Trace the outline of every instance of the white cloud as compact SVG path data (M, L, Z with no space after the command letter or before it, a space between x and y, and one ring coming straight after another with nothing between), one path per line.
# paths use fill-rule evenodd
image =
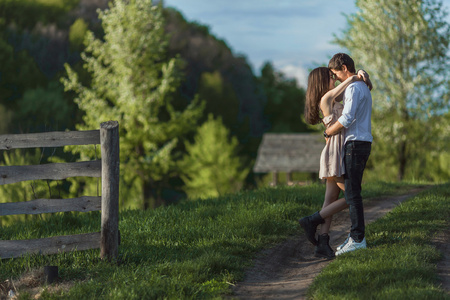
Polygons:
M278 69L286 75L286 77L292 78L296 79L299 86L305 88L306 90L307 84L308 73L307 70L300 66L297 66L290 64L289 65L285 65Z

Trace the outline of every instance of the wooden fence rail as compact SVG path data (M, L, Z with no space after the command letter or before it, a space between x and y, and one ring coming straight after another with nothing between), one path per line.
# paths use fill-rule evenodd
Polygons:
M6 135L0 136L0 149L7 150L22 148L61 147L71 145L78 145L101 144L101 160L71 163L54 163L41 165L21 166L0 166L0 185L32 180L59 180L78 176L102 178L102 197L86 196L67 199L38 199L25 202L0 203L0 216L22 214L36 214L75 211L84 212L101 210L101 232L27 240L0 240L0 259L13 258L32 253L51 254L76 250L83 250L100 248L100 254L102 258L113 259L117 258L119 238L118 224L119 184L119 141L118 122L114 121L100 123L100 130L63 132L52 132L28 134Z

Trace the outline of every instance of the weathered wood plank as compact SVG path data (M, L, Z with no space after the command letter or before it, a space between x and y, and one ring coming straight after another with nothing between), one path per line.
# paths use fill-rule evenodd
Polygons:
M36 214L47 213L66 212L75 211L82 212L97 211L101 210L101 197L87 196L83 196L78 198L56 199L38 199L24 202L4 203L0 203L0 216L23 214Z
M55 163L39 165L15 166L0 166L0 185L8 184L30 180L42 180L46 179L53 180L62 180L71 177L83 176L86 177L101 177L101 160L97 160L95 161L69 163Z
M316 134L265 134L259 147L256 161L254 167L254 172L319 172L320 155L325 144L324 138Z
M0 259L21 257L26 254L55 254L61 252L68 252L77 250L79 251L91 249L95 249L100 247L100 232L92 233L64 236L60 236L47 238L26 240L0 240Z
M25 134L16 134L0 135L0 150L6 150L24 148L54 147L59 147L69 145L77 145L100 144L100 135L99 130L92 130L90 131L78 131L56 132L35 133Z
M117 259L118 255L119 235L118 227L119 219L119 178L120 174L119 161L119 126L117 121L101 122L100 131L101 144L102 166L102 203L101 226L101 250L100 254L101 258L112 259Z

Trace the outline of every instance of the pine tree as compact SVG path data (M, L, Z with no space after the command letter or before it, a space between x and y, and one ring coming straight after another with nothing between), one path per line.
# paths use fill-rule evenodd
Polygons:
M74 91L77 96L75 100L79 107L84 112L83 123L76 127L81 130L98 128L100 123L109 120L118 120L120 129L121 176L129 186L136 186L137 180L143 192L144 208L157 207L164 203L160 192L169 179L177 172L174 158L177 154L174 150L180 138L195 129L197 121L202 115L202 105L195 99L182 110L176 110L171 103L173 93L180 84L179 58L167 58L167 49L168 39L164 32L164 22L161 4L153 5L151 0L117 0L112 2L109 9L99 13L99 18L102 22L105 37L97 38L90 30L86 34L85 40L86 50L81 55L92 78L90 85L85 85L79 80L76 72L66 65L67 77L63 79L66 90ZM81 154L93 157L93 151L86 150Z
M230 132L223 124L221 118L214 119L213 115L209 114L208 119L198 130L194 143L186 143L187 154L181 163L183 174L182 178L185 183L185 190L189 198L202 198L215 197L222 195L239 191L249 171L247 168L243 168L241 161L237 155L238 142L235 136L230 139Z
M445 20L447 13L442 7L442 2L434 0L357 0L356 5L359 10L354 14L347 16L348 28L335 42L341 46L346 47L357 64L364 67L370 74L374 85L373 93L374 105L373 129L378 149L384 153L377 158L377 165L384 162L395 164L398 168L398 178L403 179L407 167L418 154L416 150L435 137L429 135L433 130L414 130L419 127L425 129L430 118L448 111L450 62L449 58L450 26Z

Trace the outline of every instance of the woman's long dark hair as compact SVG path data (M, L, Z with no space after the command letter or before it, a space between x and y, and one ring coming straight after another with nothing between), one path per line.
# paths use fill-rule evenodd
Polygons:
M306 99L304 113L305 121L309 124L314 125L320 123L322 119L320 115L320 111L319 107L321 98L329 91L330 77L331 74L330 71L327 67L319 67L310 72L308 79L308 84L306 94Z

